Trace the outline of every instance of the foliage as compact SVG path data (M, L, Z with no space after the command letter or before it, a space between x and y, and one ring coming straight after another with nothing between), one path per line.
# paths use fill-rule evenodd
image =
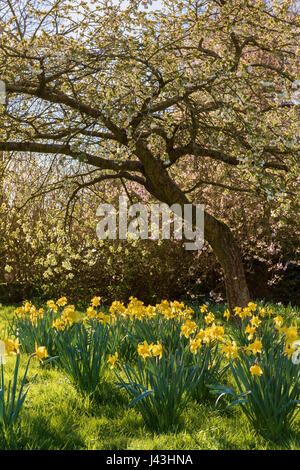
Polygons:
M231 369L238 389L238 394L231 388L226 386L212 387L221 396L228 394L233 396L234 400L227 408L237 405L240 405L247 418L255 429L273 439L279 439L287 433L296 416L299 411L300 399L299 383L300 375L299 365L293 363L287 356L283 354L284 350L283 341L280 345L273 346L269 354L263 354L259 360L259 366L257 366L255 360L247 355L242 353L231 365ZM258 371L262 370L262 377L251 374L251 368L259 367Z
M118 375L119 382L118 384L121 388L125 388L132 400L129 404L129 407L136 406L140 412L146 425L151 429L163 432L179 424L180 418L197 385L197 371L196 367L186 365L182 354L164 352L161 359L152 357L146 359L145 363L139 357L136 370L124 363L122 368L125 375L125 379Z
M136 362L137 356L136 339L136 335L134 334L135 322L127 318L128 319L118 317L114 318L113 327L110 331L110 338L108 346L109 352L113 353L117 347L118 352L118 356L120 360L128 363Z
M201 349L197 350L197 354L192 354L193 358L191 362L197 370L197 375L198 381L192 396L200 403L210 399L210 387L215 384L219 384L229 365L228 364L224 365L222 354L220 354L219 345L217 344L211 344L207 345L203 345Z
M30 302L26 302L24 306L16 310L15 315L11 322L9 324L9 331L20 340L22 352L30 353L34 350L35 344L40 344L44 345L51 356L55 356L57 352L54 342L55 331L52 328L53 323L58 316L57 313L49 309L46 310L42 309L36 309Z
M104 324L97 322L90 322L87 326L80 324L74 324L70 330L57 333L56 342L59 358L59 365L69 378L83 394L94 394L102 379L103 382L103 376L108 356L107 349L109 338L109 328Z
M145 340L149 343L152 343L158 341L163 344L168 351L173 354L177 351L182 352L188 343L188 340L181 336L182 319L174 318L168 319L160 315L157 315L150 319L135 320L134 325L134 333L133 340L137 345Z
M39 346L35 342L35 350L29 357L23 376L20 377L19 369L20 363L19 340L8 339L0 340L4 345L4 352L1 348L0 362L1 360L0 391L0 431L3 435L4 439L10 439L12 430L14 431L16 423L18 422L20 413L27 395L29 387L25 390L24 389L27 382L27 376L30 362L33 356L44 365L56 358L48 357L48 353L45 346ZM13 374L13 378L9 380L8 384L6 387L4 371L5 356L15 355L16 357ZM17 384L21 379L21 385Z
M98 195L86 190L74 211L73 230L64 229L65 215L61 209L72 192L72 186L51 192L51 200L47 193L29 199L38 192L40 175L46 178L50 187L54 184L56 176L49 177L49 165L41 168L38 159L25 167L23 159L19 158L13 162L6 162L13 176L5 169L2 179L5 190L1 196L0 214L0 298L2 302L20 301L36 296L45 300L53 296L66 295L76 302L85 301L96 291L109 302L118 298L126 302L131 294L149 303L166 298L176 299L184 296L200 300L204 298L224 298L224 284L220 267L206 243L200 253L187 252L179 240L163 240L158 243L152 240L106 240L104 244L96 235ZM257 198L253 201L240 194L222 190L212 186L203 195L200 191L195 194L195 201L203 203L231 225L241 248L250 288L253 296L287 302L292 294L293 304L298 304L297 279L297 266L294 261L299 237L297 230L297 206L290 204L287 208L276 209L276 202ZM110 203L117 205L120 186L103 187L98 185L97 190L105 192ZM66 177L65 172L55 165L55 172L62 179ZM149 202L149 198L139 192L139 199L145 203ZM30 200L22 209L25 200Z
M12 382L10 378L8 385L5 385L4 374L4 366L2 361L1 364L0 391L0 430L6 434L8 430L12 428L18 420L20 412L27 395L29 388L24 390L30 361L30 357L29 359L18 391L17 389L19 376L20 355L17 354L15 364Z
M230 387L222 385L210 387L219 395L218 401L223 396L230 395L234 397L234 401L227 407L228 409L236 405L240 405L247 418L258 432L265 434L274 439L278 439L287 432L299 411L300 399L300 370L296 342L298 336L296 324L287 327L282 316L271 317L273 310L259 307L255 316L256 304L252 303L248 309L236 309L236 315L240 317L242 321L241 325L235 328L237 343L234 351L228 346L223 346L223 351L232 359L230 363L231 370L238 393ZM247 319L247 326L244 324Z

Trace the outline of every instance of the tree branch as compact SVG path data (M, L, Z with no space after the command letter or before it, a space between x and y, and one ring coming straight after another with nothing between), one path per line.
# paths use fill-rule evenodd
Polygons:
M138 161L116 160L104 159L106 158L95 156L83 151L72 149L70 145L66 144L51 144L31 142L0 142L0 151L13 151L28 152L50 154L60 154L68 156L74 159L104 170L113 170L118 171L122 170L127 171L143 172L143 165Z
M74 98L60 91L56 91L46 86L41 86L41 82L38 86L33 87L31 83L24 82L19 85L8 83L6 85L6 93L20 93L38 97L56 104L63 104L71 108L96 119L100 119L103 124L111 131L119 142L125 145L127 142L127 138L126 131L117 126L113 121L106 116L101 111Z
M195 143L190 143L188 144L174 149L169 153L171 163L166 166L169 166L177 161L181 157L185 155L193 155L197 157L203 156L204 157L209 157L215 160L224 162L224 163L236 166L240 164L240 161L235 157L229 155L219 150L212 149L208 149L199 145ZM273 169L285 171L289 171L286 165L275 162L269 162L264 162L263 168Z

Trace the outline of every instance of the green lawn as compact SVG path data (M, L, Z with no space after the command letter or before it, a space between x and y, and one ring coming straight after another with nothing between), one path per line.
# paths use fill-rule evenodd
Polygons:
M127 409L128 397L123 391L119 391L115 385L115 377L113 371L108 373L106 383L93 402L87 398L83 399L73 386L53 364L42 366L33 358L29 369L28 382L37 374L36 378L30 389L21 413L21 423L19 429L6 441L0 437L0 449L69 449L142 450L173 450L186 449L190 450L211 449L215 450L288 449L295 450L300 448L300 420L299 413L289 436L282 436L282 440L276 443L267 441L252 429L238 407L225 411L221 408L214 411L214 401L203 403L191 402L184 413L182 423L179 428L165 434L156 434L151 432L144 426L140 415L133 409ZM1 306L0 311L0 331L7 329L8 319L12 317L15 306ZM284 317L297 322L299 318L299 310L289 307L271 306ZM11 375L15 360L15 357L8 357L5 366L6 373ZM21 371L24 371L28 357L23 354L21 361Z

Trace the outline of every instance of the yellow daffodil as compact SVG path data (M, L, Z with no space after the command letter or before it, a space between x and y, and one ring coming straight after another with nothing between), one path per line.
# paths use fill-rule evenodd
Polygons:
M156 310L154 306L148 305L145 309L145 316L151 319L152 318L156 315Z
M285 329L284 336L285 334L286 343L289 345L293 343L294 341L298 339L298 337L297 326L292 326L290 327Z
M199 340L200 341L204 341L207 336L207 334L206 330L200 329L197 333L195 339Z
M107 358L107 363L111 364L110 365L111 370L112 369L114 368L116 363L118 360L118 352L116 352L112 355L109 355L108 360Z
M263 372L261 368L258 364L256 364L250 367L250 371L253 377L254 376L260 376L264 373Z
M25 308L23 307L19 307L14 311L14 315L18 318L21 318L25 316L26 315Z
M264 308L260 307L258 308L259 314L263 319L266 315L267 313L267 310Z
M67 322L63 319L61 318L57 318L52 324L52 328L54 328L59 331L63 331L66 327L67 326Z
M57 312L58 308L58 307L53 300L48 300L46 304L49 310L53 312Z
M230 313L229 309L226 309L223 315L224 318L228 321L230 317Z
M95 317L96 319L102 323L107 324L105 323L110 323L111 319L111 316L106 314L102 312L99 312Z
M290 360L290 357L294 354L297 349L298 348L292 347L292 345L291 344L287 344L285 348L284 352L288 357Z
M162 357L162 353L163 349L161 344L159 343L155 344L152 344L151 347L151 352L153 356L158 357L159 357L160 360Z
M25 302L24 307L24 312L27 313L29 312L32 306L32 303L30 302Z
M91 298L91 303L93 307L98 307L100 304L101 298L96 296L92 299Z
M210 328L207 329L212 340L222 340L223 336L225 332L224 328L222 326L216 325L213 323Z
M36 341L35 344L35 356L38 360L42 362L43 360L44 359L48 357L48 353L46 347L44 346L39 346L38 348Z
M242 320L243 319L247 316L251 316L252 314L252 312L250 308L249 307L245 307L244 309L240 307L236 307L234 308L235 316L239 316Z
M147 341L144 341L144 343L138 345L138 354L145 359L147 358L145 357L151 357L151 345L148 344Z
M39 318L43 318L45 310L43 309L45 308L40 308L37 312Z
M240 316L241 312L242 312L242 308L237 306L233 309L236 316Z
M181 334L187 338L189 338L191 334L192 334L196 331L197 327L197 324L194 322L190 320L186 320L184 324L181 325Z
M19 352L19 347L20 345L18 337L16 340L8 339L4 339L5 349L6 354L9 355L14 354L18 354Z
M273 320L275 324L275 328L277 329L280 329L282 326L284 322L284 320L282 316L279 315L275 317L274 318Z
M247 337L249 341L252 340L256 330L256 327L254 326L250 326L252 325L248 324L245 330L245 334L248 334L248 337Z
M258 305L252 302L250 302L248 303L248 307L251 311L255 311L257 306Z
M185 306L183 302L173 301L174 302L170 302L170 305L171 311L174 316L175 317L180 318L188 318L191 316L186 313L184 316L183 311L185 308Z
M109 309L109 311L111 314L115 314L117 313L122 316L126 310L126 308L123 303L122 303L119 301L113 301Z
M238 355L239 349L235 341L231 341L233 342L228 342L222 346L221 350L222 351L220 352L225 354L227 358L234 358L238 357Z
M247 354L254 354L261 353L262 351L262 345L261 341L260 341L256 339L253 343L249 344L246 348L245 346L245 352L246 350Z
M96 314L97 316L97 311L93 308L95 307L89 306L91 307L88 307L86 311L89 318L95 318Z
M65 297L61 297L61 298L57 300L56 304L61 307L64 307L67 303L67 298Z
M215 317L213 313L208 313L205 317L204 319L207 325L208 325L214 321Z
M260 321L259 317L255 316L253 316L250 321L251 325L256 328L257 327L261 324L261 319Z
M178 317L184 319L191 319L194 312L195 311L191 308L186 308L184 309L179 311L178 313Z
M196 338L195 339L191 339L189 344L190 350L194 355L197 354L199 348L200 349L202 347L201 340L200 340Z
M81 316L79 312L75 311L75 305L67 305L64 309L61 315L62 320L66 321L70 325L71 325L75 322L77 322L80 320Z
M272 309L273 308L267 307L267 313L269 317L274 313Z

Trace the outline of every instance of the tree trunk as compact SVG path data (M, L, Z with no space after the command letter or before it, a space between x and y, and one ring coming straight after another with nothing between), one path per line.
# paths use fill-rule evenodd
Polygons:
M212 248L224 272L227 301L231 312L235 306L245 307L250 300L250 297L240 252L232 234L228 226L211 215L205 212L204 217L204 236ZM145 147L140 147L139 157L143 164L146 178L146 182L145 186L148 191L159 200L166 203L170 206L176 203L182 205L191 203L187 197L170 177L168 173L163 167L161 162L157 161ZM193 214L193 224L196 225L196 212L194 209Z
M204 221L204 230L205 238L211 246L217 258L223 269L226 289L226 296L230 311L232 311L235 306L245 307L250 300L250 296L247 284L243 265L240 252L235 240L228 226L224 223L218 220L209 214L205 212Z

